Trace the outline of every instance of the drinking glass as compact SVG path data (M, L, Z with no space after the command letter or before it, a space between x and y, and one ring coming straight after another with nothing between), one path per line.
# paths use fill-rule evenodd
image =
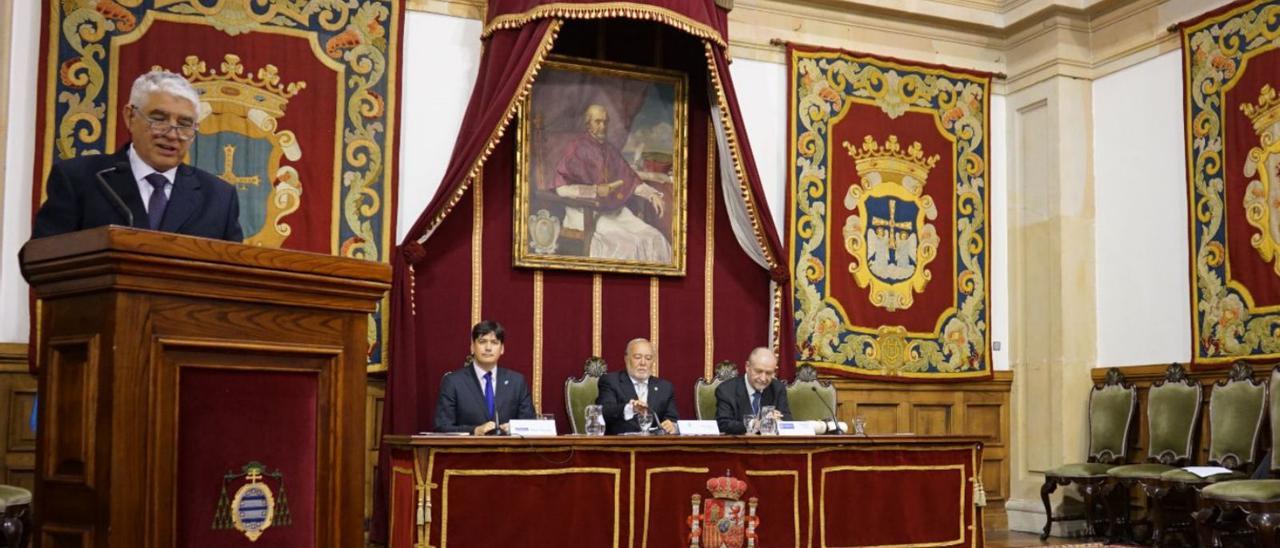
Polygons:
M759 430L761 435L778 435L778 423L776 415L776 408L773 406L762 406L761 409L759 423Z
M853 420L853 435L858 436L866 436L866 419L861 416L856 416Z
M748 435L759 434L759 421L756 415L748 414L743 416L743 422L745 429L744 435Z
M585 426L586 434L590 436L603 436L606 430L602 414L602 405L586 405L584 410L585 420Z
M651 429L653 425L654 419L653 413L649 409L636 410L636 417L640 427L641 434L646 435L651 434Z

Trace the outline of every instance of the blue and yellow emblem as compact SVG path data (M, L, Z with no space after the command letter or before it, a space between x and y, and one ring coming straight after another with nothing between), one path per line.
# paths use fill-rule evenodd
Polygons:
M255 460L241 467L241 472L229 471L224 475L221 493L217 504L212 529L217 530L233 529L242 533L251 541L255 541L272 525L286 526L292 523L283 481L283 474L278 470L268 473L265 466ZM228 486L240 481L244 481L232 497L228 498ZM279 490L279 500L268 484L267 479L274 480Z
M303 156L294 131L278 127L289 101L307 86L305 82L282 83L277 67L268 63L255 73L247 74L239 56L227 53L217 70L209 70L205 61L196 56L187 56L181 72L200 93L200 138L194 142L190 152L192 164L204 167L235 187L239 196L240 212L239 222L246 236L246 244L279 248L293 231L283 219L300 208L303 189L298 170L283 161L296 162Z
M941 158L936 154L926 158L918 141L903 152L896 135L890 135L882 146L868 134L859 148L846 141L842 145L855 162L860 184L851 185L844 199L845 207L854 213L846 218L843 229L844 246L854 259L847 268L860 288L871 287L869 297L872 304L891 312L912 307L915 293L922 292L931 278L927 265L936 258L940 239L934 226L929 222L938 216L933 199L923 192L929 172Z

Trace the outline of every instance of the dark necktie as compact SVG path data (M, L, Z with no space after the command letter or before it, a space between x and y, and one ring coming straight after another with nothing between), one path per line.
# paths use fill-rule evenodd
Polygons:
M494 419L495 409L495 404L494 389L492 379L492 372L486 372L484 376L485 384L485 388L484 392L487 410L487 419L492 420Z
M164 191L165 187L169 182L161 173L152 173L145 177L146 181L152 185L153 190L148 201L148 214L150 229L154 230L158 230L167 206L168 199Z
M761 393L757 391L752 394L751 401L752 409L754 415L759 415L760 411L761 397Z

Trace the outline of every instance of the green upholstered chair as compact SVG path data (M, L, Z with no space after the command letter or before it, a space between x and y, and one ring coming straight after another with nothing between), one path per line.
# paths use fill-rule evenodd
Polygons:
M1267 401L1267 387L1265 383L1253 380L1253 369L1244 362L1236 362L1226 377L1215 383L1209 397L1209 465L1227 468L1229 472L1203 477L1180 468L1164 472L1158 479L1146 479L1139 481L1151 502L1153 532L1152 543L1160 547L1176 533L1183 544L1194 545L1194 525L1191 514L1195 506L1197 490L1215 482L1248 478L1247 471L1256 460Z
M1190 464L1195 448L1195 434L1199 425L1202 396L1202 386L1197 382L1187 377L1185 368L1181 364L1173 363L1166 370L1165 377L1149 388L1147 401L1148 449L1146 462L1115 467L1106 472L1111 477L1105 489L1108 493L1117 492L1116 501L1123 500L1123 504L1112 505L1115 512L1111 520L1115 526L1110 536L1114 538L1117 533L1132 538L1129 496L1131 488L1143 481L1159 480L1162 474Z
M600 377L607 372L607 364L604 359L597 356L592 356L585 361L583 377L576 379L571 377L565 380L565 401L567 415L574 434L585 433L585 406L595 404L598 394L598 382Z
M828 381L819 380L816 368L808 364L800 366L797 370L794 381L787 386L787 396L793 420L814 421L830 421L838 401L836 388Z
M1128 436L1131 431L1137 403L1137 392L1134 386L1126 383L1120 369L1110 368L1103 384L1094 386L1089 394L1088 407L1089 448L1086 462L1061 466L1046 472L1041 494L1047 517L1041 540L1049 536L1053 521L1079 520L1080 516L1053 516L1050 496L1058 487L1075 483L1084 498L1086 523L1093 534L1098 532L1099 519L1104 515L1103 487L1109 477L1107 471L1120 465L1127 458Z
M721 382L738 376L737 367L732 361L722 360L716 364L714 376L710 381L703 379L698 379L695 385L695 399L696 415L699 420L714 420L716 416L716 404L715 391Z
M32 492L24 488L8 485L0 485L0 508L3 512L0 516L0 533L4 538L6 548L18 548L25 547L31 532L30 506L32 501Z
M1194 515L1203 546L1221 546L1220 535L1241 530L1251 530L1253 538L1244 540L1245 545L1262 546L1277 546L1276 528L1280 523L1280 479L1242 479L1216 482L1203 488L1199 493L1198 508ZM1277 418L1280 413L1280 364L1272 369L1269 383L1268 406L1271 417L1272 458L1268 464L1273 478L1280 469L1280 424Z

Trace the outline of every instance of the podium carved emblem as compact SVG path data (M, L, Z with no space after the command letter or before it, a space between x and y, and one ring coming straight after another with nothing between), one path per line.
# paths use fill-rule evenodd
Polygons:
M278 470L269 473L265 466L255 460L242 467L239 472L232 470L224 474L222 487L216 507L212 529L217 530L233 529L242 533L252 542L257 540L271 525L286 526L291 524L291 515L283 481L283 474ZM233 497L228 498L228 485L240 484ZM274 480L279 492L278 499L266 480Z
M756 515L758 500L755 496L745 501L740 500L748 487L745 481L732 477L726 472L726 476L713 478L707 481L706 488L713 496L704 500L699 494L692 495L692 513L687 520L690 528L689 541L691 548L750 548L756 546L756 529L760 520Z

